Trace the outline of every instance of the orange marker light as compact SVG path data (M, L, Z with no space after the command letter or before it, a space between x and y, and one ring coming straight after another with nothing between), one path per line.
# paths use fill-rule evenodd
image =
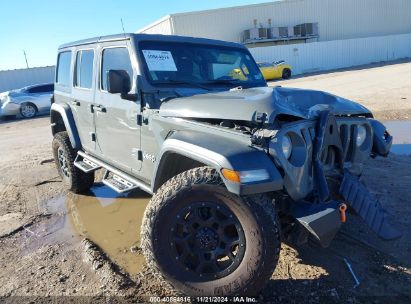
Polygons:
M339 205L340 217L341 222L344 223L346 222L346 216L345 212L347 209L347 205L343 203Z
M222 169L221 172L224 177L225 178L231 182L240 183L240 176L238 172L233 170L227 169Z

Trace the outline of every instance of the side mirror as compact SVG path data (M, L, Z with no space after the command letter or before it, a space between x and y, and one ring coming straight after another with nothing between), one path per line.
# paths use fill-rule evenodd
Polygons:
M115 94L119 93L123 94L127 94L131 89L131 82L129 74L124 70L111 70L107 71L107 89L109 93Z

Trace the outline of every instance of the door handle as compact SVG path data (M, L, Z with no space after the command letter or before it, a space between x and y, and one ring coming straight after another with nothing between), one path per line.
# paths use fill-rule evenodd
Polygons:
M71 104L74 106L80 106L80 102L76 100L72 100L74 101L71 101Z
M105 113L106 112L106 108L102 105L93 105L93 109L96 111Z

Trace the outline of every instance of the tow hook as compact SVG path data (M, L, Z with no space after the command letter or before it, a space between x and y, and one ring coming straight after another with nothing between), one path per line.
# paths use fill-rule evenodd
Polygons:
M341 222L344 223L346 222L346 215L345 211L347 210L347 205L345 203L341 203L339 206L340 218Z

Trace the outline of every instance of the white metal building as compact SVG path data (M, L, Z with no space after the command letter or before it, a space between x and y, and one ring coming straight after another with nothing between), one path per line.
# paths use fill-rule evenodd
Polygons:
M47 83L53 83L54 81L55 66L48 66L44 67L39 67L23 69L8 70L0 71L0 92L21 88L29 85Z
M209 38L244 43L248 46L256 59L260 61L286 60L295 66L295 73L302 73L351 66L373 62L390 60L407 57L411 57L411 0L282 0L266 3L193 12L171 14L137 31L143 33L170 34ZM289 32L295 30L296 25L314 24L316 28L312 36L301 37L301 33L270 39L270 34L257 29L288 28ZM251 41L245 39L245 30L257 30L257 37ZM380 52L374 48L381 48ZM311 60L313 54L316 58ZM357 53L361 59L357 59Z

